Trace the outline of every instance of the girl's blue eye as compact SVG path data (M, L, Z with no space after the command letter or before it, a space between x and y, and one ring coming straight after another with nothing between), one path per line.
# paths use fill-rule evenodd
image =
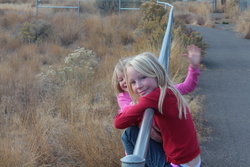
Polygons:
M143 79L147 78L147 76L142 76L141 79Z

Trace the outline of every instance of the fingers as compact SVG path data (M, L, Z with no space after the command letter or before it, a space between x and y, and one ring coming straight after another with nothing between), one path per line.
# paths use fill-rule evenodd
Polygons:
M201 52L201 49L195 45L192 44L192 45L187 46L187 50L190 51Z
M189 54L185 53L181 55L184 57L188 57L188 55Z
M199 66L201 58L201 49L195 45L193 43L192 45L188 45L187 48L187 52L181 55L186 58L187 58L187 59L189 63L190 64L194 67L195 67Z
M187 48L187 53L182 54L183 57L190 57L191 56L192 58L193 54L197 53L195 54L199 53L197 54L201 53L201 48L197 47L196 45L192 44L193 45L188 45Z

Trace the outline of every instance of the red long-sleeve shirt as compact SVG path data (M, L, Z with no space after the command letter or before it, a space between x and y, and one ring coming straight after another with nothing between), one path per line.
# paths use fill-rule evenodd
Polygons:
M114 122L114 126L119 129L123 129L136 124L139 124L143 116L145 109L149 108L153 108L155 110L154 117L154 121L157 126L160 130L162 136L163 142L163 147L167 160L175 164L182 164L186 163L190 161L200 154L200 149L195 127L190 113L187 108L187 119L183 118L179 120L179 114L177 98L170 89L167 90L163 105L163 115L158 110L158 101L160 93L160 89L158 88L149 94L140 98L138 103L134 105L124 107L120 113L115 116Z

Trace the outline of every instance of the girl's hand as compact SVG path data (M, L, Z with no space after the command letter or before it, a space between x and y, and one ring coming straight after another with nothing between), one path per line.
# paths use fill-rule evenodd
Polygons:
M183 54L183 56L187 57L189 62L192 66L193 68L197 68L200 64L201 58L201 49L198 47L194 45L190 45L188 46L187 47L187 53Z
M129 105L135 105L136 103L132 101L131 101Z
M151 139L155 140L157 142L162 143L162 139L160 131L157 127L153 125L151 129L150 135Z

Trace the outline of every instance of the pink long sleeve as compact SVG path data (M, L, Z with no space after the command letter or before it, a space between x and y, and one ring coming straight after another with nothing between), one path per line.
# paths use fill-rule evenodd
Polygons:
M179 84L176 84L175 87L179 90L182 95L185 95L193 91L196 87L198 83L198 78L200 74L200 67L198 67L195 69L191 67L193 66L189 65L188 69L188 73L186 78L184 82Z

